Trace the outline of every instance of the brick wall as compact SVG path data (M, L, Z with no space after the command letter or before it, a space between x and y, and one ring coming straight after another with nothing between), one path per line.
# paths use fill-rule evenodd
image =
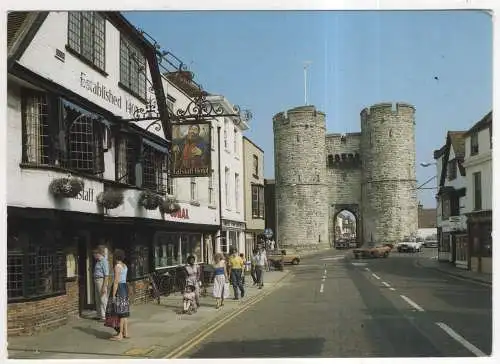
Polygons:
M56 328L67 323L69 317L78 314L78 281L66 282L66 294L60 296L43 299L36 301L8 304L8 335L32 335L39 332Z
M150 293L150 284L148 279L142 279L144 280L139 280L128 283L129 294L130 304L139 304L151 302L152 300Z

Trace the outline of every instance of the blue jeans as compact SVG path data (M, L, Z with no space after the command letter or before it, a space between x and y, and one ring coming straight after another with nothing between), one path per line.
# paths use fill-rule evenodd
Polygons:
M244 287L242 279L242 270L240 269L232 269L231 272L231 280L234 291L234 293L236 300L239 296L238 291L238 288L241 293L241 296L243 299L244 295Z

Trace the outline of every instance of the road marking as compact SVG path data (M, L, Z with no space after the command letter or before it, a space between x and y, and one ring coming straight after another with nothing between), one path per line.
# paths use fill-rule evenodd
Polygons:
M366 271L370 271L370 268L366 267L365 269ZM365 262L364 264L366 264ZM354 263L353 262L353 264L354 264Z
M280 283L284 281L286 278L292 275L288 273L276 282L267 292L265 291L261 294L250 298L239 310L237 309L227 315L213 325L204 330L203 330L191 339L170 352L163 358L175 359L183 355L230 321L252 307L280 287Z
M377 275L374 273L372 273L372 276L377 279L380 280L381 278Z
M392 287L388 288L392 291L395 291L396 289Z
M367 264L368 263L355 262L350 263L355 266L366 266Z
M322 258L321 261L325 261L340 260L344 258L344 256L334 256L336 257L332 257Z
M417 310L421 312L425 311L424 310L423 308L407 297L403 295L400 295L405 301Z
M325 268L324 273L325 276L327 274L327 270Z
M386 282L382 281L384 282L381 282L383 285L389 288L390 288L390 285Z
M463 337L457 333L447 325L446 324L441 322L437 322L436 325L437 325L444 331L454 339L461 344L467 349L477 356L487 356L487 355Z
M324 291L324 284L321 284L320 289L320 293L323 293Z

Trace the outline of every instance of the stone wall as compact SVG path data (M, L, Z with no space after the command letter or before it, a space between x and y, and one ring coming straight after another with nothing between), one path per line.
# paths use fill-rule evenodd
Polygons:
M328 193L326 173L325 139L325 115L312 106L305 106L292 109L285 113L278 113L273 119L273 124L275 144L275 165L277 225L277 243L281 246L296 246L308 244L328 245Z
M400 103L395 105L383 103L364 109L361 114L362 196L362 214L364 218L363 229L364 242L396 242L411 234L416 233L418 221L418 211L416 195L415 158L414 106Z

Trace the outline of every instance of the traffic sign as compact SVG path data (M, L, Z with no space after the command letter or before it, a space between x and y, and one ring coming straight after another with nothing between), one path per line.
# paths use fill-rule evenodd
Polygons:
M270 238L273 236L273 232L272 229L268 228L267 227L264 231L264 236L269 239Z

